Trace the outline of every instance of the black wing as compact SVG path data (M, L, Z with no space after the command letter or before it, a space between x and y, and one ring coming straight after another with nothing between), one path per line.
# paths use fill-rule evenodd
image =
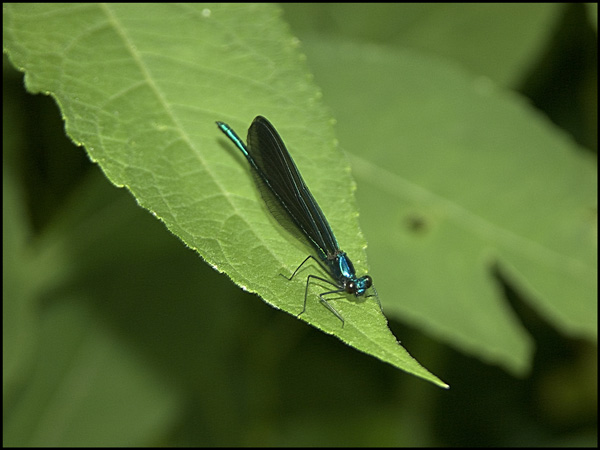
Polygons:
M317 250L323 253L323 259L339 251L338 243L322 211L303 180L292 158L276 130L267 119L261 116L257 116L252 123L248 131L247 142L248 159L266 186L289 217L310 241Z

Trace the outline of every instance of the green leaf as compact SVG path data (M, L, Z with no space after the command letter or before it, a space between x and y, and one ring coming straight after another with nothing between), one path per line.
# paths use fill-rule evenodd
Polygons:
M399 49L413 49L419 53L436 55L460 64L472 72L487 76L502 85L519 85L541 53L546 51L549 37L554 30L565 5L534 3L530 4L514 3L497 4L483 3L401 3L379 4L375 7L370 3L350 5L336 3L306 4L289 3L284 5L285 17L300 36L336 36L356 42L369 42Z
M215 120L226 121L242 135L255 115L265 115L276 125L346 251L352 257L359 273L366 272L365 243L358 226L353 192L355 187L341 153L336 150L330 119L298 51L297 40L290 35L276 7L268 5L173 5L169 4L137 5L13 5L4 6L4 46L12 62L25 73L26 87L33 93L42 92L54 96L64 117L67 133L74 142L82 145L114 185L127 187L141 205L166 224L170 231L202 256L205 261L248 291L259 293L268 304L297 316L302 309L305 280L288 282L278 274L290 275L307 252L271 218L253 184L246 162L216 128ZM335 302L336 309L345 317L346 327L317 302L318 286L311 286L308 308L302 319L358 349L442 386L446 385L422 367L397 343L375 301L344 299Z
M498 273L546 320L563 333L592 340L597 339L597 252L596 233L597 177L596 161L516 94L497 88L489 78L476 77L449 63L412 52L321 38L304 42L309 59L325 97L338 118L342 146L352 153L351 161L360 186L358 190L362 223L368 236L374 276L387 313L417 325L462 350L521 374L529 369L533 352L533 342L506 300L498 278ZM335 57L336 71L328 64Z
M51 308L38 325L40 345L29 378L17 382L27 384L19 402L11 403L10 414L5 414L3 437L5 444L13 446L78 446L92 442L99 446L116 446L146 442L149 438L164 435L177 417L179 396L141 362L138 354L125 346L112 334L84 304L80 298L72 298L55 308Z

